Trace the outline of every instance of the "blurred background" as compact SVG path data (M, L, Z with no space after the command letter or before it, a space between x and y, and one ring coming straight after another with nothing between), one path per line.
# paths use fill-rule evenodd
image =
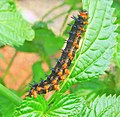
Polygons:
M68 38L68 34L67 33L70 29L71 28L67 26L67 23L72 23L71 15L72 16L73 15L77 16L79 10L81 9L82 5L81 0L16 0L17 9L20 11L26 21L27 20L31 24L33 29L35 32L35 37L33 41L31 42L26 41L23 46L18 47L2 46L0 49L0 82L7 87L12 90L14 89L19 96L23 96L24 94L29 88L28 84L35 82L33 81L40 82L41 78L46 78L46 74L50 74L50 68L54 67L56 63L56 59L60 57L61 53L60 49L63 48L64 44L64 40ZM120 74L119 76L120 70L120 47L119 42L117 48L116 46L116 51L113 58L111 63L109 69L105 71L105 74L101 76L100 77L99 79L85 82L83 84L81 83L74 86L75 89L71 88L70 91L74 93L76 93L76 95L88 95L89 98L91 95L96 96L98 93L102 95L103 93L112 94L120 94ZM120 23L120 9L119 11L120 5L120 1L118 0L114 0L114 2L113 7L116 8L114 15L118 18L115 23ZM120 36L118 36L116 41L120 42Z

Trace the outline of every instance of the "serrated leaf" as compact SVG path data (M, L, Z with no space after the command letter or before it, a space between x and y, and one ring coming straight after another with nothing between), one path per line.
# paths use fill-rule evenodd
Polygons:
M120 13L119 12L120 4L118 4L118 3L114 1L113 7L115 8L114 16L118 17L117 18L115 23L118 23L119 25L119 26L116 31L117 31L118 35L116 38L117 42L118 42L116 46L116 50L114 56L114 58L113 58L117 66L120 68Z
M83 98L79 98L73 95L68 94L70 95L65 95L63 96L59 95L59 99L58 97L52 104L48 105L47 101L41 96L39 96L36 98L28 98L22 102L22 103L16 110L14 114L15 117L19 117L17 116L24 117L31 117L29 116L36 117L63 117L63 116L65 117L72 116L79 112L81 112L86 109L85 104L85 100Z
M32 97L34 98L27 97L26 100L24 100L20 106L16 109L14 116L16 117L20 116L18 117L42 117L44 113L47 109L48 106L46 100L42 97L44 96L39 96L36 98Z
M86 31L85 38L82 44L81 48L82 49L77 52L76 57L73 62L72 64L73 64L71 71L71 73L62 85L61 93L68 89L68 87L69 87L76 83L80 81L83 81L97 77L101 74L105 73L104 72L107 68L114 51L114 47L116 43L115 41L116 33L114 32L117 26L112 23L116 20L115 19L112 15L114 10L111 6L113 1L111 0L101 0L97 1L89 0L83 0L83 3L84 9L88 10L89 14L89 18L90 17L88 22L89 24Z
M116 97L116 95L112 96L110 95L106 97L106 95L104 95L100 97L97 97L94 101L89 104L91 105L85 105L87 106L85 111L83 112L81 112L75 115L77 116L74 117L119 117L120 115L120 107L119 109L120 105L120 96Z
M120 14L119 7L120 9L120 4L118 4L118 3L114 1L113 4L114 9L115 8L114 16L118 17L117 18L115 22L116 23L120 23Z
M65 95L63 96L58 96L60 97L56 99L54 103L53 103L51 108L48 110L46 115L49 117L66 117L75 115L76 113L82 111L83 107L84 108L83 106L85 102L86 101L82 98L77 98L76 96L72 95Z
M20 14L16 9L14 3L13 4L12 0L1 0L0 3L0 28L1 26L0 31L0 42L5 45L7 44L13 46L18 46L23 44L25 40L31 41L33 39L34 35L34 33L32 29L31 28L30 24L24 20Z
M119 117L120 115L120 107L119 109L120 105L120 96L116 97L115 95L113 96L111 96L111 95L107 97L104 95L101 97L99 97L94 100L95 101L91 103L90 106L91 110L90 111L90 115L89 113L90 117L100 116L98 117L107 117L105 116L114 117Z

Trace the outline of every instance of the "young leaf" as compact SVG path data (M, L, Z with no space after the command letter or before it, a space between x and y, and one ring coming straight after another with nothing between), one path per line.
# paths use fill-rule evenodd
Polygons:
M25 40L31 41L33 39L34 35L34 33L32 29L31 28L30 24L25 21L20 14L16 9L16 8L12 0L1 0L0 3L0 35L1 39L0 37L0 42L5 45L7 44L13 46L18 46L23 44Z
M19 117L17 116L24 117L33 117L31 116L38 117L42 117L45 111L47 110L48 106L46 100L42 97L44 96L38 96L37 98L33 98L27 97L26 100L23 101L21 105L17 108L14 115L16 116L14 117Z
M81 46L81 50L78 51L76 55L76 57L73 62L73 65L71 70L71 74L70 74L62 85L61 92L63 92L69 88L67 87L69 87L76 83L80 81L83 81L97 77L99 76L97 75L103 74L106 69L108 66L111 58L113 54L115 43L116 45L115 39L116 33L114 32L116 28L116 25L113 24L115 20L114 16L113 18L112 16L114 9L112 8L111 7L113 1L111 0L101 0L97 1L89 0L83 0L83 3L84 9L88 10L89 14L89 23L86 31L85 38Z

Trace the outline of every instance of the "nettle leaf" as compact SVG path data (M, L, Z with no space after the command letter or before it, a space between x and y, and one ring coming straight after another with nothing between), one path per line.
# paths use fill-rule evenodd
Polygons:
M88 22L89 24L86 31L84 40L81 46L81 50L78 51L76 55L76 57L72 63L71 72L71 74L70 74L62 85L61 88L62 86L61 92L63 92L69 88L67 87L69 87L76 83L80 81L85 81L94 78L98 77L99 75L104 73L104 72L107 68L109 64L114 51L114 47L116 43L115 40L115 38L117 34L114 32L116 28L116 25L113 24L115 20L115 19L112 15L114 11L113 7L112 9L111 6L113 1L111 0L100 0L96 1L90 0L83 0L83 4L84 8L85 9L89 11L89 17L90 17Z
M113 6L115 9L115 11L113 15L118 18L116 19L115 23L116 23L120 24L120 10L119 12L120 4L118 2L114 1L113 2Z
M79 98L73 95L68 94L70 95L65 95L63 96L59 95L59 98L56 99L53 103L54 104L48 105L48 104L42 96L38 96L37 98L28 98L25 100L23 102L17 109L15 112L15 116L26 117L34 116L37 117L63 117L61 116L68 117L70 115L72 116L79 112L83 111L83 108L85 111L86 107L84 107L85 103L85 100L83 98Z
M115 55L114 53L114 58L113 58L117 66L120 68L120 11L119 13L120 4L118 4L118 3L114 1L113 8L114 6L115 10L114 14L117 18L115 23L118 23L119 25L119 26L116 31L117 31L118 35L116 39L118 43L117 42L116 48Z
M119 109L120 105L120 96L116 97L115 95L113 96L111 96L111 95L107 97L104 95L103 96L96 98L94 101L90 103L89 108L87 111L88 111L88 112L84 114L85 115L81 117L86 117L86 115L88 115L89 112L89 117L119 117L120 115L120 107ZM79 112L78 117L80 114Z
M0 3L0 42L5 45L18 46L23 44L25 40L31 41L32 40L34 36L34 32L31 27L29 23L24 20L18 11L17 11L15 6L12 0L1 0Z
M81 110L85 107L83 106L85 102L86 101L82 98L77 98L76 96L72 95L68 94L70 95L58 96L60 97L56 99L54 103L53 103L51 108L48 110L46 115L50 117L64 117L62 116L66 117L70 116L71 114L71 116L76 114L78 112L83 111Z
M14 114L14 115L18 117L18 116L23 117L42 117L45 111L47 110L48 106L46 100L42 97L44 96L38 96L37 98L33 98L27 97L26 100L23 101L21 105L17 108Z

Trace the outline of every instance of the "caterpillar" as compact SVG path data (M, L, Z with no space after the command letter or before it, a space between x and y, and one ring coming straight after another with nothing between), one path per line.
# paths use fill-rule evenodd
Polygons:
M73 16L72 18L75 20L73 25L71 25L72 27L71 26L71 31L69 33L69 37L67 41L66 39L66 46L62 52L60 59L58 60L54 68L52 68L51 74L49 76L48 75L46 80L43 80L39 83L35 83L32 85L30 90L29 91L27 96L33 96L35 99L37 96L37 94L44 94L49 92L50 91L55 90L59 90L59 82L66 79L65 78L65 77L70 74L69 68L72 61L74 57L77 50L78 48L79 50L79 43L83 33L85 32L84 26L89 23L87 22L88 16L88 12L86 11L80 11L78 17Z

